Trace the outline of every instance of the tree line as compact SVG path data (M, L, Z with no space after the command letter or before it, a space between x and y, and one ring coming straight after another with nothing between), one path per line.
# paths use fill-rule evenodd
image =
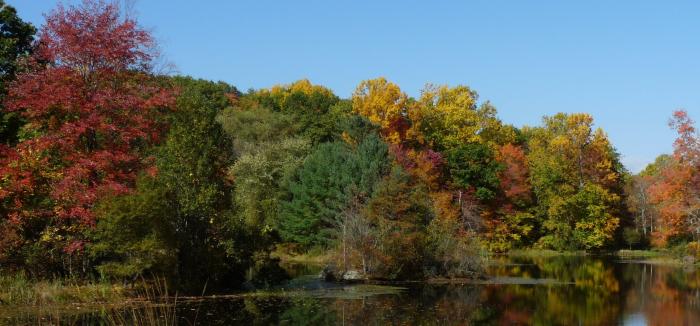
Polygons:
M157 43L132 17L124 17L115 3L87 0L76 6L55 8L39 30L19 19L14 9L0 0L2 103L0 167L0 267L41 277L62 276L132 280L141 275L163 275L184 290L199 291L204 284L219 289L239 288L245 281L263 287L285 278L272 252L280 248L299 253L318 249L334 253L336 263L342 270L358 270L368 277L384 279L415 279L429 277L466 277L478 274L481 251L504 252L519 248L602 251L625 247L659 246L698 240L700 225L698 169L700 148L693 122L683 110L675 113L671 124L679 133L673 155L663 156L638 175L632 175L621 165L618 152L588 113L545 116L540 126L518 128L500 121L495 107L467 86L427 85L418 98L408 96L395 84L383 78L362 81L349 100L340 98L329 89L306 80L243 93L230 84L156 73Z

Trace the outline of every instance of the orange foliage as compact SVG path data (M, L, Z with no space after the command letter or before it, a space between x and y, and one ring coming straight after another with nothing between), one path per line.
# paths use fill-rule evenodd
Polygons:
M500 147L497 156L497 160L503 164L504 168L499 174L501 188L508 200L516 202L529 200L531 193L531 186L528 179L528 168L526 155L523 149L519 146L511 144L507 144Z
M676 111L669 125L677 130L678 137L674 145L674 154L671 163L665 166L656 177L655 181L649 188L648 192L652 203L656 205L659 215L659 225L655 233L655 243L664 244L670 237L686 235L693 233L697 236L697 229L698 225L697 216L700 209L700 174L698 173L700 152L700 147L693 120L690 119L685 111Z

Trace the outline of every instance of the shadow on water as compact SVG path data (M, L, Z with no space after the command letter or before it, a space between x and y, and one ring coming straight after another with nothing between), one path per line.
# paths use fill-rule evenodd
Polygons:
M151 320L140 324L222 324L268 325L273 324L301 325L352 324L438 324L442 325L489 324L602 325L618 324L641 325L700 325L700 273L677 267L653 265L632 261L621 261L608 257L587 257L509 258L500 256L489 265L490 280L467 285L412 284L398 287L329 284L316 279L319 268L315 266L293 266L288 269L296 277L282 289L263 295L252 295L179 302L149 314L148 310L154 307L103 308L86 312L74 309L66 309L55 311L27 311L9 314L0 310L2 324L123 324L140 323L135 319L150 315Z

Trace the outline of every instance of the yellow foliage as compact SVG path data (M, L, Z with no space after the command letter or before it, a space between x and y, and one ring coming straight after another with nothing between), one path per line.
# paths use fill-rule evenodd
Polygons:
M496 143L501 144L515 142L515 131L511 128L506 128L496 116L496 109L487 102L479 106L477 105L478 97L477 93L466 86L460 85L455 87L427 85L422 93L420 101L422 107L421 116L426 122L422 128L432 135L434 140L447 147L452 147L467 143Z
M403 118L408 117L408 96L402 92L399 86L386 80L385 78L381 77L376 79L366 80L360 83L352 97L352 102L353 112L361 115L367 118L372 122L378 124L385 133L385 136L390 143L398 143L402 140L399 131L392 128L392 124Z

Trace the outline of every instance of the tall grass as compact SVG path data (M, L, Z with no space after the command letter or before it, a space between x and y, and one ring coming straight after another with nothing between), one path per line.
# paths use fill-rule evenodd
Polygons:
M142 279L143 284L137 294L137 296L141 302L135 302L113 309L107 314L105 319L108 324L113 325L150 325L165 326L178 324L176 310L178 298L177 294L171 297L168 290L167 281L156 277L152 283ZM195 320L192 324L196 324Z
M334 252L320 248L315 248L303 253L298 253L288 248L284 248L280 246L272 253L272 257L279 258L283 263L292 264L305 264L322 265L331 262L334 258Z
M82 283L70 280L48 280L34 281L23 274L19 273L11 275L0 275L0 304L5 305L19 305L34 306L54 304L81 303L111 303L123 301L126 296L126 290L121 286L104 282L90 283Z

